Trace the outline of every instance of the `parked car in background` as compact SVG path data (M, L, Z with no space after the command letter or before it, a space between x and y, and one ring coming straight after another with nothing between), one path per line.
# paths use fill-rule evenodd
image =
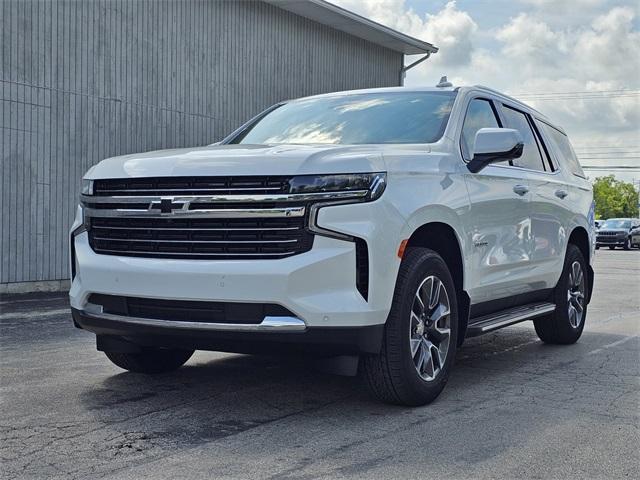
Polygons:
M640 226L637 226L631 230L630 236L631 242L631 246L632 248L637 247L635 248L640 248Z
M632 236L631 231L640 226L640 220L629 218L613 218L605 221L597 231L596 238L596 249L602 246L606 246L613 250L617 247L621 247L628 251L632 246Z
M87 171L71 236L71 304L75 325L97 334L97 345L115 365L134 372L157 373L173 370L185 363L196 349L251 353L295 351L338 359L348 371L361 374L373 394L389 404L420 405L432 401L446 385L459 346L467 338L532 319L539 338L550 344L576 343L583 331L593 283L594 208L591 183L586 179L565 132L542 114L516 100L485 87L452 88L445 82L437 88L392 88L333 93L284 102L267 110L214 146L151 152L107 159Z

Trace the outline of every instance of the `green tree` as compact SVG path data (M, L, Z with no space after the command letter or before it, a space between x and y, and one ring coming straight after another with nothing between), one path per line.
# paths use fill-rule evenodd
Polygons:
M605 219L619 217L630 217L637 218L639 213L638 204L639 199L638 194L632 183L616 180L613 175L596 178L593 184L594 199L596 207L596 217Z

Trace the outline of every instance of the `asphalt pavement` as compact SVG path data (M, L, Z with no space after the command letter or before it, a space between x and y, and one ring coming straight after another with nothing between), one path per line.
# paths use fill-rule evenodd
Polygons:
M72 327L66 297L58 293L0 297L0 478L113 478L124 479L205 478L209 479L424 478L639 478L640 467L640 251L601 250L597 253L595 290L583 336L575 346L549 346L539 341L530 322L467 341L459 352L456 367L443 394L429 406L414 408L386 406L368 398L355 379L318 373L304 360L198 352L176 373L150 377L121 371L96 350L94 336Z

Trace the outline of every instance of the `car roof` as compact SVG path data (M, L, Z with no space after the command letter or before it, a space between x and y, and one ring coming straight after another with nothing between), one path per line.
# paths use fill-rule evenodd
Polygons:
M341 91L330 92L303 97L288 100L287 102L292 102L323 98L328 98L353 95L383 93L401 93L424 92L456 92L459 88L447 87L442 88L430 87L383 87L379 88L357 89Z

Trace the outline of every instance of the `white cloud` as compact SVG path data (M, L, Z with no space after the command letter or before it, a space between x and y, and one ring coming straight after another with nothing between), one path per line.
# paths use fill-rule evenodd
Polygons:
M528 63L532 63L531 58L535 57L536 60L545 62L552 61L558 56L557 54L563 47L563 39L562 33L552 31L550 27L542 21L532 17L528 14L522 13L510 21L511 22L496 32L495 38L503 43L502 53L509 57L516 60L520 60L526 58Z
M557 23L566 25L570 22L577 24L584 22L585 19L592 18L606 9L611 4L619 0L519 0L521 7L532 12L543 16L550 23Z
M576 40L574 54L574 58L577 62L578 57L591 60L584 61L580 64L585 74L597 76L602 74L625 81L640 83L640 63L638 59L640 52L640 32L633 30L634 10L628 7L616 7L605 14L595 18L590 27L581 31Z
M469 14L458 9L455 1L449 1L442 10L434 14L426 14L421 16L411 8L407 8L404 0L332 0L338 5L353 11L402 32L431 43L439 47L440 51L429 60L433 64L441 66L461 65L470 63L474 46L472 38L478 27Z
M433 58L433 62L441 66L454 65L458 66L470 64L474 48L473 37L478 28L476 24L468 13L457 9L455 1L449 1L441 11L433 15L427 15L424 27L425 38L440 48L438 54Z
M572 0L571 2L554 0L520 0L520 3L532 5L538 8L538 9L561 10L565 8L576 9L580 9L600 6L604 4L606 0Z

